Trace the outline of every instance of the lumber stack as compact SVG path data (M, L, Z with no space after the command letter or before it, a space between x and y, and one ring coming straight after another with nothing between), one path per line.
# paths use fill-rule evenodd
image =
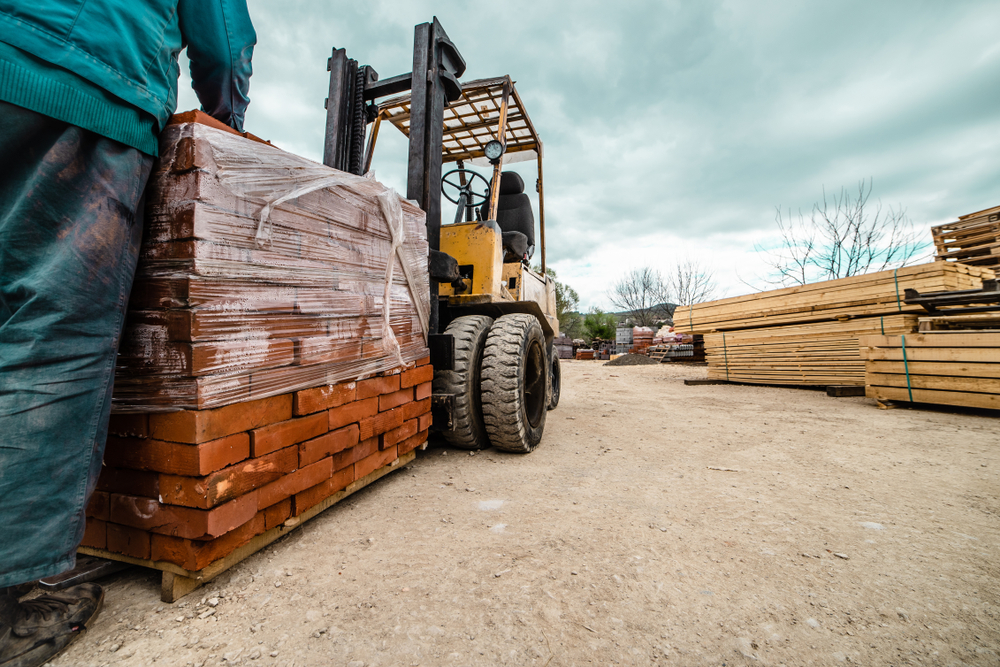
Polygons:
M702 333L704 338L709 379L763 384L824 386L839 385L863 386L865 382L865 363L859 352L859 337L873 334L906 334L916 331L923 307L904 302L905 289L931 292L981 288L982 280L995 277L992 269L936 262L923 265L735 297L676 309L675 330Z
M861 353L865 358L865 375L866 395L879 401L896 401L926 403L1000 410L1000 331L937 332L891 336L867 336L860 339Z
M906 304L903 299L905 289L910 288L922 292L948 291L980 288L983 279L991 279L995 275L991 269L954 263L933 262L927 264L751 294L677 308L674 315L675 331L690 333L707 333L790 324L830 321L845 317L852 318L924 312L920 306Z
M343 382L219 408L165 413L113 415L102 472L89 508L83 546L100 550L100 555L114 558L116 554L155 563L169 563L189 571L202 570L264 533L283 525L380 470L389 467L426 442L430 422L432 369L426 357L410 370L392 372L364 380Z
M427 245L423 211L375 181L333 170L266 144L197 122L169 125L161 135L161 155L148 186L144 240L119 355L113 403L115 411L187 408L201 410L369 376L407 365L427 355L424 332L428 307Z
M859 337L869 334L909 333L917 329L918 315L903 314L852 320L756 328L708 334L704 336L709 379L765 384L826 386L837 385L865 385L865 361L859 353Z
M957 221L933 227L931 229L936 251L936 257L939 261L958 262L969 265L992 267L1000 266L1000 206L960 216Z

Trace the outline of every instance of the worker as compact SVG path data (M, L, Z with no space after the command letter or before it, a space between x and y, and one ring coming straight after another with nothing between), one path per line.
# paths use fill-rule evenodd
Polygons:
M205 112L241 132L248 96L252 51L257 39L244 0L0 0L0 527L0 667L43 665L79 635L100 609L104 592L95 584L83 584L20 603L31 582L72 569L85 527L85 511L101 468L109 420L115 360L142 236L142 196L158 147L158 135L177 106L178 53L186 46L193 85Z

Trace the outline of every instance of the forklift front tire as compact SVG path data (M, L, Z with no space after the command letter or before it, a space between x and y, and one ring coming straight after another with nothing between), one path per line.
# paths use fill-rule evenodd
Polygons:
M486 448L490 442L484 424L480 393L481 377L481 363L487 338L494 320L484 315L469 315L455 318L444 331L454 338L454 370L436 370L433 381L433 395L454 395L451 429L442 431L442 435L449 444L460 449L475 450Z

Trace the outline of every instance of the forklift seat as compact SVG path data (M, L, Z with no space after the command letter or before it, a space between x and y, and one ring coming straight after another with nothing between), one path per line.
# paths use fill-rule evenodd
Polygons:
M523 258L525 254L530 258L533 254L535 244L534 227L534 220L529 197L524 192L524 183L520 175L512 171L506 171L501 173L497 213L497 223L503 233L502 236L512 240L518 237L511 233L521 233L526 239L528 249L524 250L523 242L515 243L505 243L505 250L509 250L511 255L517 255L517 259ZM484 204L481 214L484 218L488 213ZM514 246L507 249L508 244Z

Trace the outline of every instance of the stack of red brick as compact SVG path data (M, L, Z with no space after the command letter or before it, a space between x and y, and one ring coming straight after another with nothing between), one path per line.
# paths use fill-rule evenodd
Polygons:
M200 570L271 529L296 516L425 443L430 423L432 368L427 357L408 370L398 370L367 379L317 387L268 398L206 410L113 416L102 475L90 506L84 545L143 559L173 563L188 570Z

